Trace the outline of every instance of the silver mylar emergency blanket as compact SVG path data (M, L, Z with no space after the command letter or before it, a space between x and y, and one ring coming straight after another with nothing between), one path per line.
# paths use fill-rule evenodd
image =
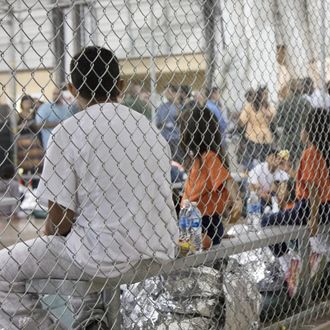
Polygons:
M229 259L228 266L225 260L218 264L217 269L205 266L172 273L167 276L161 276L152 278L140 283L123 287L122 304L123 325L124 329L142 329L147 330L155 329L159 330L200 329L249 329L253 330L259 328L259 317L261 305L261 296L257 288L257 280L264 278L262 273L266 268L268 255L260 259L260 250L256 257L253 250L249 255L237 255ZM256 266L261 270L255 277ZM249 265L249 258L254 266ZM239 263L236 259L241 259Z

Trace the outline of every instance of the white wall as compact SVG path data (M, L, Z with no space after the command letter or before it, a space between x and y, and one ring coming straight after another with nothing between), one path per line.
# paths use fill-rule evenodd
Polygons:
M14 23L14 35L13 42L15 46L15 51L11 53L10 44L10 27L9 22L10 16L1 16L0 33L0 48L3 53L3 59L0 60L0 71L8 71L8 63L10 66L15 65L16 70L35 69L53 66L53 55L50 46L51 42L52 30L51 24L47 16L47 11L39 5L33 8L30 15L23 1L19 0L15 2L16 7L13 19ZM13 58L12 54L16 55Z
M255 87L260 84L267 84L271 92L272 101L276 102L277 66L275 57L276 43L280 40L286 44L288 52L288 69L292 77L302 77L308 75L308 62L312 59L320 60L321 56L322 33L321 16L321 1L326 1L326 52L330 54L330 36L327 32L330 27L330 0L321 0L309 1L306 8L301 0L276 0L279 6L277 16L274 7L275 0L218 0L223 12L223 21L224 31L221 31L221 23L218 18L216 37L216 60L217 66L216 81L220 86L224 86L224 95L231 111L240 111L244 100L243 96L248 87ZM203 32L202 0L155 0L153 9L150 4L152 0L99 0L91 1L95 8L96 29L92 30L94 25L90 6L85 9L86 13L82 23L86 31L85 35L86 45L94 42L112 48L119 58L142 57L200 52L205 48ZM31 8L26 8L26 3L36 3L31 1L15 0L14 48L10 45L8 17L0 16L0 46L3 56L0 60L0 71L10 71L11 66L18 70L33 70L43 68L52 68L54 63L52 51L52 28L50 20L51 1L40 1ZM66 20L65 28L67 52L66 57L66 66L73 54L72 7L65 9ZM153 44L151 30L155 39ZM227 45L223 49L223 41Z
M107 0L94 1L97 24L97 31L92 29L93 24L90 13L90 8L86 8L86 15L82 22L85 27L86 44L91 44L93 39L99 44L109 47L114 50L119 58L149 56L153 53L154 56L161 55L200 52L203 44L200 8L198 2L194 0L184 0L176 1L158 0L154 6L154 29L155 47L152 48L151 40L152 10L148 0L135 1ZM37 4L29 11L25 4L29 1L16 0L14 21L16 34L14 39L16 57L14 62L10 52L10 40L8 35L9 27L8 23L9 17L1 17L0 36L0 48L4 53L4 60L0 60L0 71L8 71L8 66L5 62L16 63L18 70L25 69L35 69L53 66L52 41L52 28L50 20L50 2L42 1L45 7ZM68 60L73 54L72 8L65 8L66 17L65 30L68 55Z

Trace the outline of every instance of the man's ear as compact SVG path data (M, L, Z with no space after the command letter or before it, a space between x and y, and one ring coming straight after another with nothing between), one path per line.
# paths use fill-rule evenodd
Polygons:
M119 96L121 96L121 95L124 90L124 80L120 79L117 80L116 88L119 93Z
M68 83L67 86L67 87L69 91L74 97L75 99L78 95L78 91L72 83Z

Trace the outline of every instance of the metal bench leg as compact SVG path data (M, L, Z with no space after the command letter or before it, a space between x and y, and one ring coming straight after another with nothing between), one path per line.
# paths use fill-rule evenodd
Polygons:
M103 290L102 295L103 302L106 310L106 317L109 325L109 329L114 330L120 330L121 328L121 316L120 309L121 305L120 296L120 287L116 287L118 288L112 289L114 290L108 289Z
M312 283L310 279L310 270L309 261L311 250L309 242L309 234L308 229L299 243L299 253L302 263L301 281L300 288L300 294L302 295L303 301L303 305L309 306L307 305L311 303L312 296L311 293L313 288Z

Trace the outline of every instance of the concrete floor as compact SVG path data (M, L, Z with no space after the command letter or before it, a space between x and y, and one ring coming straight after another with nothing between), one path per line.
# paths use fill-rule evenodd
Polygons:
M38 219L32 216L27 217L22 217L0 218L0 249L10 246L17 243L35 238L43 235L43 225L46 219ZM43 297L42 302L47 309L57 318L60 319L61 328L57 329L70 329L73 321L72 314L67 306L67 297L47 295Z
M11 217L10 219L6 218L0 218L0 249L4 248L4 247L12 245L19 242L28 240L37 237L38 235L42 235L42 227L45 219L37 219L31 216L29 217Z

